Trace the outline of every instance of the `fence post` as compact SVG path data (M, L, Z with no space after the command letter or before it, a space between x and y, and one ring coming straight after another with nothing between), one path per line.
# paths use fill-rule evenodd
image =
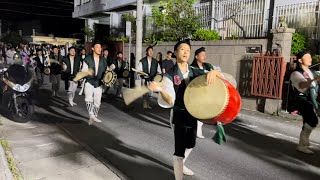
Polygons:
M282 53L278 55L280 55L283 56L286 62L290 62L291 49L292 39L292 35L295 31L295 29L283 27L279 27L270 31L273 33L272 47L272 51L277 51Z

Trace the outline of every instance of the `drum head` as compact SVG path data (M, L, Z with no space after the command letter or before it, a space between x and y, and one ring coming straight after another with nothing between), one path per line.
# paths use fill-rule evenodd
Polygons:
M184 96L184 101L186 108L190 114L194 117L198 119L206 120L207 119L211 119L217 116L223 112L228 102L229 97L228 90L224 83L220 78L216 78L214 83L208 86L206 82L206 75L203 75L196 78L189 83L185 91Z
M128 70L124 70L122 74L123 77L126 78L129 76L130 72Z
M161 82L163 77L163 76L159 74L155 76L154 79L155 82Z
M103 81L104 84L109 87L113 85L115 83L117 76L115 72L111 71L106 71L102 81Z
M44 74L49 75L50 73L50 68L45 68L44 70Z

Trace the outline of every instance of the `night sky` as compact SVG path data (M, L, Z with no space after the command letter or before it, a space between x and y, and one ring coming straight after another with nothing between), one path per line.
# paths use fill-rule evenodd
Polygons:
M0 17L3 21L2 28L3 33L8 28L13 31L23 28L24 35L31 35L33 27L39 30L37 31L44 34L48 34L52 33L56 36L65 37L70 37L74 34L80 33L84 25L84 20L72 18L73 6L73 0L0 0Z

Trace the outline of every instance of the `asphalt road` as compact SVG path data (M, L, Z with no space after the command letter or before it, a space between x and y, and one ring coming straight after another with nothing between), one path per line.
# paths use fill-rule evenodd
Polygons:
M125 106L122 100L117 99L112 95L104 96L98 117L104 122L88 126L87 121L87 112L84 101L84 96L76 96L75 102L79 105L69 108L65 96L57 98L49 98L50 92L44 89L35 94L35 102L37 106L34 120L45 123L52 122L56 123L77 140L87 147L99 157L101 161L112 166L112 168L131 179L144 180L166 180L174 179L172 167L172 157L174 149L173 133L169 123L169 110L160 108L154 101L152 110L145 110L141 108L141 102L137 101L132 106ZM222 145L215 144L212 139L215 132L215 127L210 125L203 125L205 139L197 139L197 144L186 162L187 167L194 171L195 175L185 179L194 180L227 180L231 179L240 180L287 180L313 180L320 180L320 149L319 130L315 130L311 137L313 150L317 153L312 156L299 153L295 150L300 130L301 122L279 119L253 112L244 110L232 124L225 126L225 131L227 135L227 143Z

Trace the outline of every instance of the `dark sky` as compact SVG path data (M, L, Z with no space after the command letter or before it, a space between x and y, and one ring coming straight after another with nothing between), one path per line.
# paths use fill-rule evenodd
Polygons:
M76 19L72 19L73 6L73 0L0 0L0 17L3 21L3 28L9 25L11 29L21 29L22 23L25 29L31 29L39 26L40 23L41 27L37 29L39 29L40 32L46 34L52 33L56 36L61 36L68 37L72 34L77 33L81 33L81 29L84 25L84 20ZM31 32L33 31L25 30L24 31Z

